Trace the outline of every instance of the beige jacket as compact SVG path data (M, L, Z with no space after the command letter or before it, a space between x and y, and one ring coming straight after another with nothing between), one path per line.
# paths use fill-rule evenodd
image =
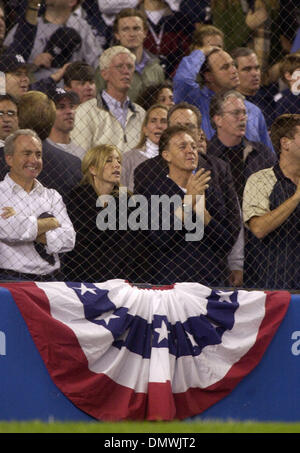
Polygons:
M145 114L144 109L135 103L131 103L127 115L126 126L124 130L119 122L109 111L100 94L98 97L80 104L76 110L74 130L71 133L71 139L84 149L87 150L96 145L103 144L112 144L118 147L122 153L131 149L135 148L140 138L142 124Z

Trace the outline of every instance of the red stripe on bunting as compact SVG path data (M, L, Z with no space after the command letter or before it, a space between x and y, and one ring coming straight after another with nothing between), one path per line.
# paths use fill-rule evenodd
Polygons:
M130 419L141 420L163 420L182 419L199 414L230 393L239 382L246 375L258 364L275 333L287 310L291 295L287 292L283 291L267 293L266 313L259 330L256 343L230 370L224 378L217 383L204 389L194 388L179 394L172 394L171 382L163 383L149 383L147 394L134 392L134 390L118 384L104 374L98 374L89 370L87 360L73 331L63 323L53 318L50 313L50 306L46 294L32 282L23 282L15 284L0 284L10 291L25 321L36 346L39 351L53 381L66 397L70 399L74 405L94 418L106 421Z
M149 395L134 392L134 390L116 383L106 375L95 373L89 370L87 360L73 331L63 323L53 318L50 313L50 306L46 294L32 282L22 282L22 284L3 284L11 293L27 325L28 329L53 381L62 392L68 398L80 409L95 418L107 421L127 419L137 420L152 419L172 420L175 414L175 410L172 398L170 383L158 384L156 390L151 387Z
M235 364L223 378L215 384L204 389L196 388L192 388L183 393L174 394L175 404L177 408L176 419L182 419L199 414L228 395L237 386L240 381L258 365L285 315L288 308L291 296L289 292L285 291L271 292L266 291L265 314L259 329L256 342L250 350Z

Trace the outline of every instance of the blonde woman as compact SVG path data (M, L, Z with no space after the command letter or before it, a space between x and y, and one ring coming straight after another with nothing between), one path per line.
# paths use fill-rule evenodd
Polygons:
M98 145L87 151L83 158L82 165L82 179L80 184L71 191L68 198L67 209L76 231L76 244L74 250L66 256L65 271L68 281L77 281L98 282L116 278L132 279L133 274L130 269L134 269L133 257L132 232L125 230L119 230L119 192L121 169L121 154L117 147L110 145ZM109 218L105 217L103 210L108 208L106 204L100 205L98 198L103 195L113 195L115 210ZM102 222L97 221L103 212ZM109 229L103 228L104 223Z
M145 118L142 125L141 136L140 140L136 148L126 152L123 155L123 166L121 176L122 185L126 186L131 192L134 192L134 170L139 164L148 159L158 155L158 146L161 134L167 127L167 119L168 109L165 105L155 104L147 110Z

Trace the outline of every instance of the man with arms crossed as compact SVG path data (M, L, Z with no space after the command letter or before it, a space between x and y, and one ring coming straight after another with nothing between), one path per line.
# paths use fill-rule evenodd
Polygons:
M7 280L19 280L48 281L62 280L63 278L60 272L60 262L58 254L72 250L75 243L75 232L61 197L57 191L45 188L37 179L42 169L42 142L34 131L20 129L5 139L5 158L10 170L0 185L0 278Z

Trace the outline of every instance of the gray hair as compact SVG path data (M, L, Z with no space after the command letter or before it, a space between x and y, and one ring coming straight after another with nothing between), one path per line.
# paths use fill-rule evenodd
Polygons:
M125 47L121 46L112 46L104 51L101 55L99 59L99 61L100 71L106 69L110 66L112 59L117 55L124 53L128 54L132 59L134 64L135 63L136 57L130 50Z
M30 129L18 129L18 130L12 133L5 139L4 146L4 155L8 155L12 156L14 152L14 150L15 140L20 136L30 136L36 139L42 147L42 142L36 132Z
M240 99L244 102L245 100L245 96L237 90L231 89L230 90L226 90L216 94L211 98L209 114L210 114L210 119L212 126L212 127L216 128L216 126L213 119L215 115L221 115L223 112L223 106L226 101L231 97L234 97Z

